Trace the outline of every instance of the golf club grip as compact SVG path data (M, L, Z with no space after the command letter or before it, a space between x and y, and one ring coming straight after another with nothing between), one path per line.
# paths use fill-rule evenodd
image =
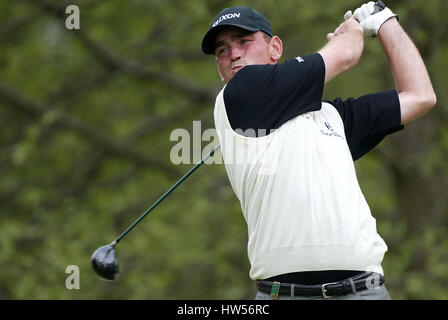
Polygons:
M373 14L377 13L385 9L386 5L385 7L385 4L380 0L378 1L374 4L374 10Z
M125 236L142 220L161 202L196 170L209 158L217 151L221 148L219 144L198 163L185 174L158 199L153 205L149 208L137 219L118 237L111 243L115 245Z

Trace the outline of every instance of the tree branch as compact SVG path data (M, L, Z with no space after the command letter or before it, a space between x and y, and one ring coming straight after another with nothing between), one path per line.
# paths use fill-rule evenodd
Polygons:
M171 176L178 176L179 172L166 163L157 159L144 155L130 147L128 143L121 142L111 139L106 135L93 128L76 117L64 111L64 114L56 110L30 100L25 98L17 92L0 84L0 96L8 103L31 116L45 118L45 121L50 125L58 127L64 130L71 130L86 138L89 142L93 142L108 153L121 157L127 158L140 165L149 166L153 166L163 171Z
M180 92L182 92L192 96L196 99L203 101L214 101L216 94L215 89L206 88L202 88L192 83L176 77L166 72L158 72L137 64L128 63L125 59L121 58L90 38L86 33L81 30L77 30L76 34L86 47L98 60L102 64L107 68L113 69L118 69L126 73L131 74L142 79L157 80L167 85L171 88Z
M73 33L73 34L80 39L85 46L98 61L105 67L113 70L116 69L143 79L148 79L158 81L167 85L171 88L180 92L187 94L200 101L205 101L209 102L214 100L216 96L216 88L203 88L188 81L174 76L165 71L161 72L156 71L135 63L129 63L126 59L119 56L95 41L81 29ZM64 17L65 9L64 7L46 0L33 1L42 9L59 18Z

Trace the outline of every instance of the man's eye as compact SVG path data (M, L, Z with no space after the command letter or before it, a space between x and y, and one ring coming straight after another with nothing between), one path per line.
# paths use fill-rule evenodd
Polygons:
M221 55L225 54L229 51L228 50L227 48L222 48L217 50L217 54L218 56Z

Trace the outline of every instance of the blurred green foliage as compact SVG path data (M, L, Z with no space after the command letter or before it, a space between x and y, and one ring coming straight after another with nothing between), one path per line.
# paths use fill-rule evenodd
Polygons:
M23 1L0 1L0 141L0 299L252 299L256 290L248 275L247 232L239 203L233 193L222 165L204 166L178 189L117 246L121 272L120 278L114 282L99 280L90 267L90 256L96 248L112 241L191 166L171 164L169 155L174 143L168 138L175 128L184 128L192 132L192 120L202 120L202 130L213 127L213 100L221 87L213 57L201 55L201 39L211 20L224 7L242 4L236 1L123 0ZM438 105L430 113L391 137L356 163L359 182L377 221L377 228L389 247L383 262L388 289L394 299L448 299L448 239L447 235L448 131L447 93L448 29L446 18L448 3L444 0L387 2L423 54L438 97ZM275 33L281 37L285 46L284 59L312 53L325 44L327 34L338 26L346 10L358 8L360 1L286 0L280 2L248 0L246 4L263 13L270 19ZM325 87L324 99L353 97L394 87L387 60L376 39L366 39L365 51L359 65ZM80 7L81 30L67 30L65 9L71 3ZM65 286L67 265L77 265L80 269L80 290L68 290Z

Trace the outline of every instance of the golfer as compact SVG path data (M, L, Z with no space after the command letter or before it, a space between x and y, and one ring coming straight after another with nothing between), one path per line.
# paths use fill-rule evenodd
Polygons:
M214 114L215 124L220 141L226 170L232 187L241 204L244 217L248 227L248 255L251 266L250 275L258 289L256 299L391 299L384 285L382 262L387 246L376 230L376 223L357 181L354 162L372 149L387 135L402 129L403 125L423 115L435 105L436 97L428 74L418 50L400 25L396 14L382 4L381 11L375 12L374 2L370 2L353 11L346 12L345 20L334 32L327 35L328 42L317 52L280 62L282 55L282 40L274 35L269 21L260 13L248 7L239 6L225 9L217 15L203 39L202 46L203 53L215 56L219 75L226 84L216 98ZM348 99L322 100L324 85L356 65L362 57L365 36L373 36L372 41L379 41L390 62L390 68L396 84L396 89Z

